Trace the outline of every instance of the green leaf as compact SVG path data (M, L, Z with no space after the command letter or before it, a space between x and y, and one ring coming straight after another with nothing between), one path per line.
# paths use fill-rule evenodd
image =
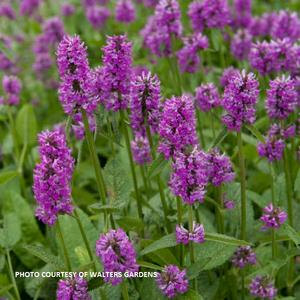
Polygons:
M29 104L25 104L20 110L16 118L16 129L19 139L22 143L23 144L31 145L35 143L36 142L37 134L37 123L34 111L33 106Z
M164 168L165 168L168 163L168 160L166 160L163 154L160 154L153 162L150 167L148 171L148 177L151 178L152 178L161 173Z
M66 270L66 268L63 262L58 257L54 255L47 249L43 246L37 245L25 245L22 247L32 254L39 258L46 263L53 267L56 271Z
M92 278L88 283L88 290L90 291L96 289L100 287L104 284L103 279L99 277L98 278L96 277L94 278Z
M103 212L112 213L116 211L120 210L120 208L115 206L109 205L104 205L100 203L95 203L93 204L88 206L89 209L99 212Z
M150 269L157 270L161 271L163 268L163 267L156 265L155 264L144 261L137 261L138 265L142 267L144 267Z
M253 125L246 125L246 127L252 134L253 135L257 138L260 142L265 143L265 139L264 137L257 128Z
M107 193L109 198L109 203L108 207L113 207L121 209L127 206L129 202L130 198L131 183L128 176L126 176L126 173L122 167L122 163L117 159L113 159L108 162L105 167L104 172L104 177L106 184Z
M187 293L184 294L179 296L178 299L179 300L204 300L204 299L199 293L194 290L189 289Z
M0 229L0 245L5 248L11 248L16 245L16 243L20 240L21 236L21 227L20 222L16 214L12 213L8 213L10 214L5 214L3 220L3 229Z
M5 171L0 173L0 185L2 185L8 182L17 176L18 176L19 173L16 171Z
M300 241L300 236L298 232L288 224L286 223L285 222L282 226L281 232L285 233L295 244L299 249Z
M176 240L175 234L173 233L168 235L167 235L156 241L155 241L141 251L140 256L142 256L155 251L166 248L173 247L177 245Z
M226 137L227 136L229 131L228 131L225 126L220 132L216 138L211 145L210 148L214 148L218 146Z
M211 241L224 244L227 245L237 246L246 245L251 245L251 243L241 240L236 239L232 237L226 235L214 233L207 233L205 234L205 238L207 241Z
M116 223L126 231L135 231L137 232L143 229L144 228L144 224L140 219L132 217L123 217L116 220Z

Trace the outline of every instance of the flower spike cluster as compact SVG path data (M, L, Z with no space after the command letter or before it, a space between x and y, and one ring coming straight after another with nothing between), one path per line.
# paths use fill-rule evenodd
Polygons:
M277 289L275 288L273 284L268 277L259 276L255 276L257 277L253 278L249 286L249 288L251 295L255 297L259 297L263 299L267 299L271 300L275 298L277 293Z
M135 8L131 0L118 0L118 3L117 1L115 9L116 19L117 21L125 23L130 23L134 21L136 17Z
M232 76L230 80L225 88L224 95L222 100L222 104L223 108L227 111L227 114L223 116L223 122L229 130L240 131L243 124L253 124L255 121L255 115L256 111L255 106L256 105L259 93L259 84L255 77L254 73L248 73L248 75L244 69L242 72Z
M131 242L125 232L120 228L116 230L111 229L108 233L100 235L99 239L96 243L96 253L98 257L100 257L104 267L104 272L137 272L139 268L136 262L136 253L134 248ZM105 282L109 282L113 285L121 284L123 278L117 277L104 277Z
M59 89L59 97L65 113L70 115L78 110L83 109L90 113L94 111L97 105L97 103L91 93L92 88L90 79L91 75L87 55L87 50L84 44L80 39L79 36L65 36L58 46L57 53L57 62L61 81Z
M9 76L5 75L3 78L2 83L3 89L6 94L6 95L5 99L3 99L1 104L16 105L18 105L20 100L20 94L22 86L21 82L17 77L13 76Z
M130 93L130 85L132 77L132 45L124 34L119 36L111 36L107 37L107 44L102 48L103 54L103 66L101 69L101 77L102 79L98 88L100 92L100 98L107 110L117 111L128 108Z
M70 184L74 167L74 160L71 155L71 151L67 146L65 134L59 130L54 130L52 131L44 131L39 136L39 150L41 162L37 164L34 170L34 181L33 190L38 206L36 210L36 215L44 224L53 225L56 221L59 214L72 214L73 208L71 201L71 191Z
M220 105L220 97L217 89L213 83L206 83L208 84L203 84L196 88L196 93L195 97L196 103L202 111L206 112Z
M177 243L182 243L186 245L187 244L191 241L197 243L203 243L205 240L205 234L204 227L202 224L198 224L194 222L193 223L193 228L191 232L190 232L181 225L176 224L176 239Z
M167 99L163 106L163 110L159 126L159 134L162 140L159 146L158 151L164 154L165 158L168 159L174 155L178 151L183 151L187 148L192 146L193 147L197 145L197 141L196 124L194 104L192 99L189 95L184 95L180 97L174 97Z
M87 281L83 278L82 278L77 275L73 278L67 279L62 279L58 282L58 286L56 294L57 298L57 300L90 300L92 299L88 292L88 285Z
M256 255L251 246L241 246L239 247L238 247L233 256L231 260L234 266L241 269L248 265L255 265L256 263Z
M264 230L270 228L278 229L286 220L287 218L287 213L279 208L278 207L274 207L272 203L271 203L263 209L264 214L262 215L260 219L264 224L263 228Z
M167 265L169 266L165 266L161 273L158 276L156 280L158 286L164 295L169 298L173 298L177 295L180 294L184 294L188 289L188 281L186 277L186 271L184 270L181 271L176 265Z

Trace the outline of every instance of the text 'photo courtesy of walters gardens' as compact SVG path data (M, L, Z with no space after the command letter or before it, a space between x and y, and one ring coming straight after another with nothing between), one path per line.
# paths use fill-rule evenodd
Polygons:
M44 0L0 0L0 300L259 300L300 300L300 0Z

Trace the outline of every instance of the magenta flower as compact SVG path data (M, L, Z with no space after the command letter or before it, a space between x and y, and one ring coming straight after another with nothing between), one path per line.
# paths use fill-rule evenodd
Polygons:
M180 68L181 72L195 73L199 68L200 60L198 51L208 48L208 40L206 36L204 36L200 33L196 33L188 37L183 38L184 45L183 48L178 51L176 55L177 55L178 61Z
M186 95L179 97L173 97L165 101L161 118L159 126L159 134L161 137L161 141L159 145L158 151L164 154L166 159L168 159L173 156L175 152L183 150L190 146L195 146L197 143L196 122L194 104L191 97Z
M193 151L189 154L177 151L174 156L174 161L172 164L172 171L169 183L170 188L174 195L181 197L183 201L187 204L191 205L198 201L201 203L203 203L206 192L205 188L208 183L208 177L206 173L206 154L202 151L200 151L195 147Z
M111 229L108 233L100 235L99 239L96 243L96 255L101 258L102 264L103 262L104 272L137 272L139 268L136 262L136 253L132 244L125 232L120 228L116 230ZM122 277L104 277L105 282L109 282L113 285L116 285L122 282Z
M256 114L255 106L258 98L259 92L259 85L253 73L246 73L244 69L242 72L232 77L228 84L225 88L224 95L222 101L222 105L227 112L227 114L223 116L223 123L227 126L229 130L240 131L243 124L253 124L255 121L255 112Z
M87 281L83 278L82 278L77 275L73 278L67 279L63 279L59 280L58 285L58 287L56 293L57 300L88 300L92 299L88 292L88 285Z
M249 286L249 290L252 296L257 297L259 297L263 299L267 299L271 300L275 298L277 293L277 289L275 288L273 284L268 277L264 276L255 276L257 277L253 278Z
M248 265L255 265L256 263L256 255L252 248L249 246L241 246L237 248L231 260L234 266L241 269Z
M47 43L51 45L55 45L59 43L63 38L65 34L64 31L64 26L62 20L58 17L54 17L47 19L43 24L43 33L45 37L45 39L43 40L47 41Z
M115 11L115 16L117 21L124 23L129 23L133 22L136 18L136 14L134 5L131 0L118 0L116 4Z
M237 31L237 32L233 37L232 41L231 42L231 52L236 59L240 60L247 59L251 48L252 42L252 36L249 32L248 30L241 30L241 29Z
M285 144L283 140L279 138L279 139L272 137L268 137L263 144L262 142L258 143L257 149L259 156L264 157L266 157L269 161L270 162L277 161L282 159L283 153L285 146Z
M234 18L233 22L236 27L241 27L246 28L250 25L252 18L252 11L251 13L252 7L252 0L234 0Z
M199 243L203 243L205 240L205 234L204 227L202 224L198 224L194 222L193 223L193 228L191 232L190 232L181 225L176 224L176 239L177 243L182 243L186 245L187 244L191 241L192 242Z
M198 32L202 32L206 28L223 28L230 23L230 14L228 5L227 0L207 0L199 1L195 0L189 5L188 14L191 20L191 24L194 31Z
M202 111L207 112L220 105L221 100L217 89L213 83L206 83L208 84L203 84L196 88L195 102Z
M9 76L5 75L2 80L2 83L3 89L6 94L6 96L2 104L12 105L18 105L20 101L20 94L22 86L21 82L17 77L13 76Z
M16 16L16 14L11 4L7 3L1 3L0 6L0 17L5 17L11 20L15 20Z
M300 36L300 20L296 12L292 12L281 10L275 17L275 22L274 20L273 25L271 28L271 37L281 39L288 38L294 41L298 40Z
M156 280L157 284L159 288L165 296L169 298L173 298L177 295L180 294L184 294L188 289L188 281L186 277L186 271L184 270L180 271L180 269L175 265L167 265L169 266L165 266L161 273L158 276Z
M293 80L288 77L282 76L281 78L277 78L274 80L270 81L270 87L267 91L267 97L265 105L268 114L270 118L275 119L283 120L287 118L291 113L293 113L297 106L297 92L295 89L295 85Z
M215 148L216 149L212 149L207 153L205 155L205 161L206 159L205 165L206 169L205 172L207 176L209 182L213 184L215 186L220 186L221 184L230 182L234 179L235 175L233 171L232 165L230 161L230 158L224 155L225 154L220 154L219 150Z
M263 209L264 214L262 215L260 219L264 224L263 228L264 230L270 228L278 229L286 220L287 218L287 213L279 208L277 207L273 207L273 204L271 203Z
M61 83L59 89L59 98L66 113L71 115L75 110L82 108L89 113L93 112L97 106L97 102L95 98L91 96L92 85L91 82L91 75L87 55L87 49L78 36L71 37L66 35L60 43L57 50L57 61Z
M149 142L147 138L148 137L144 137L141 135L137 135L133 141L131 141L131 147L134 161L138 164L141 165L143 165L151 162L151 152Z
M74 5L69 3L63 3L61 6L61 14L65 17L67 17L73 15L75 13L76 9Z
M39 150L41 163L37 164L34 170L34 182L33 189L35 198L38 204L38 208L36 210L36 215L44 224L53 225L56 221L59 214L72 214L73 208L71 201L71 191L70 184L72 177L74 166L74 160L71 155L71 151L67 146L65 134L59 130L49 131L48 130L39 134Z
M154 16L149 16L147 23L141 32L144 42L144 46L149 49L154 55L161 56L169 56L172 52L172 37L180 37L182 33L181 14L179 5L176 0L160 0L156 7Z
M131 124L132 128L135 133L139 133L145 137L146 132L146 128L148 125L152 133L157 133L158 129L160 114L160 109L159 111L161 94L160 91L160 82L157 76L153 75L149 72L145 73L143 72L141 76L136 76L132 82L130 104L131 116L130 114Z
M38 9L41 2L41 0L22 0L22 2L20 4L20 14L21 16L25 15L30 16L34 14L37 9Z
M102 91L100 97L106 108L109 110L117 111L121 109L126 109L128 105L130 96L130 86L132 75L132 54L131 52L132 44L128 41L126 36L123 35L119 36L107 37L107 44L102 48L103 54L103 61L101 89Z
M220 79L220 83L222 87L224 87L228 85L232 78L233 78L239 74L239 70L232 67L227 67L229 68L224 69L223 73Z
M92 6L87 7L86 11L86 15L87 19L94 29L98 29L103 27L110 16L110 12L108 8L102 6L96 5Z

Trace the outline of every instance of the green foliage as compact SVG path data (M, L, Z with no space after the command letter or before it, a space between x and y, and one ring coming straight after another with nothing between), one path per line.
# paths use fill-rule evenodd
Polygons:
M21 225L17 215L13 213L9 213L4 215L3 220L3 227L0 231L0 246L7 249L11 249L13 247L18 243L21 238Z

